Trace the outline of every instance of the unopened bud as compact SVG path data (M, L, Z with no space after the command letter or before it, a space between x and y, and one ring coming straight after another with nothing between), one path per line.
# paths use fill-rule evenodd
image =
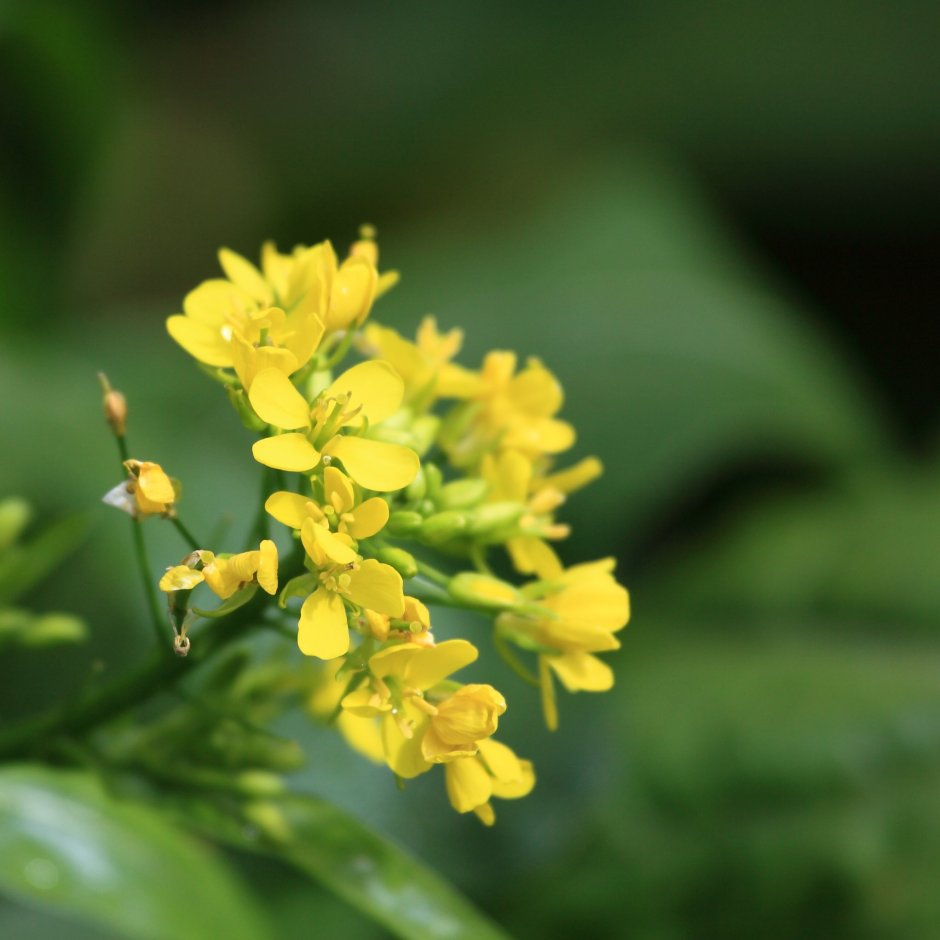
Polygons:
M437 502L441 509L461 509L470 508L478 505L486 495L489 488L488 484L485 480L477 478L469 478L454 481L443 486L438 497Z
M405 536L414 534L420 529L425 518L419 513L411 511L400 510L391 513L385 527L385 531L394 536Z
M448 591L454 598L499 611L515 609L523 600L517 589L509 583L491 576L470 572L463 572L454 576L449 582Z
M128 410L126 400L122 393L111 388L109 381L104 373L99 373L98 377L103 393L103 410L107 422L116 436L121 437L125 436Z
M418 567L414 556L402 549L394 547L384 547L378 551L377 556L378 560L393 567L404 578L413 578L418 572Z
M465 514L454 510L450 510L435 514L424 520L420 530L421 537L432 544L444 542L465 531L467 527L467 518Z
M425 498L427 487L427 482L424 470L424 466L422 465L414 479L404 490L404 497L407 502L417 502Z
M525 507L520 503L512 502L496 502L477 507L469 514L467 532L474 536L493 536L502 530L509 530L516 524L525 511Z
M433 463L426 462L422 465L425 474L426 482L426 496L432 500L436 500L440 492L443 481L443 476L439 467Z
M290 841L293 835L288 822L281 808L274 803L267 801L256 800L242 805L242 813L245 820L267 838L279 843L285 843Z

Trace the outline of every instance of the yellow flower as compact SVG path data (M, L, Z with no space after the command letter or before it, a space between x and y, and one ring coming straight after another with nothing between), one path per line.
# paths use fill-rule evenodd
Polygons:
M324 469L323 480L324 497L322 506L302 494L283 491L276 492L267 499L265 505L266 511L280 522L296 530L300 530L305 520L309 519L336 532L348 535L355 540L371 537L385 527L389 514L388 503L380 497L373 497L362 501L350 479L336 467L329 466Z
M475 462L482 453L489 449L513 449L532 459L547 454L555 454L571 448L575 441L575 433L571 424L555 418L563 403L562 388L553 374L536 358L530 358L523 369L516 373L517 358L515 353L507 351L492 351L485 357L482 369L478 372L479 386L475 393L465 396L478 404L468 426L457 440L448 442L449 457L459 467Z
M481 383L476 374L450 361L458 353L463 340L463 330L453 329L444 334L439 333L435 318L430 316L424 319L418 329L414 343L404 338L395 330L372 323L366 327L360 347L364 354L390 362L402 378L405 386L406 398L409 402L419 397L428 405L437 397L472 397L481 390Z
M419 460L413 451L403 446L340 433L345 428L356 430L379 423L398 409L403 391L401 379L388 363L374 361L359 364L347 370L316 398L312 407L283 373L275 369L263 369L255 378L249 394L251 405L262 420L275 427L290 432L258 440L253 447L254 458L266 466L289 471L305 472L314 469L323 457L338 458L349 476L364 488L383 492L396 490L408 485L417 475Z
M493 797L508 799L524 797L530 793L535 783L534 769L531 761L519 759L509 747L492 739L485 739L478 742L478 753L474 756L462 757L445 764L445 785L451 805L459 813L473 812L489 827L495 820L495 814L489 801Z
M404 611L400 619L407 627L391 628L391 617L371 611L365 611L363 625L373 637L381 642L387 641L390 637L429 647L434 645L434 638L430 631L430 615L427 606L415 597L404 595Z
M472 684L464 686L436 706L436 712L431 715L429 725L423 737L421 747L423 758L432 763L444 763L460 757L469 757L477 753L479 742L495 733L498 725L498 717L506 711L506 703L502 695L489 685Z
M555 707L552 674L556 675L568 691L606 691L612 687L614 680L612 669L593 654L618 649L620 644L614 634L626 626L630 616L628 592L613 578L614 559L610 558L554 571L539 572L542 577L551 576L552 580L545 583L546 594L538 599L537 604L545 610L545 615L509 613L501 614L497 621L498 629L527 636L541 647L556 652L539 654L539 665L546 724L553 730L557 727L557 712Z
M212 551L200 550L191 555L192 565L183 564L168 569L159 583L160 590L167 592L191 589L204 581L223 601L250 583L255 582L270 595L277 593L278 577L278 555L275 542L264 539L256 550L230 555L215 555ZM201 570L192 566L197 563L201 564Z
M130 479L119 484L106 494L103 499L105 503L126 512L134 518L160 514L172 515L174 511L174 504L179 497L179 483L168 476L160 465L153 462L131 459L123 462Z
M201 363L218 368L234 368L245 389L249 388L255 375L263 368L276 368L288 376L307 363L316 351L324 332L323 322L314 309L300 305L288 312L270 303L271 291L254 284L250 276L242 273L238 260L260 276L248 262L224 248L219 254L224 267L241 275L236 282L220 279L206 281L188 294L184 301L184 313L168 317L167 328L173 339Z
M333 533L308 518L301 527L301 538L309 556L318 569L313 577L317 586L302 604L298 628L298 646L304 654L329 659L344 655L349 649L349 628L346 609L346 601L358 607L397 618L404 613L403 585L401 577L395 568L372 559L363 560L350 546L350 537Z

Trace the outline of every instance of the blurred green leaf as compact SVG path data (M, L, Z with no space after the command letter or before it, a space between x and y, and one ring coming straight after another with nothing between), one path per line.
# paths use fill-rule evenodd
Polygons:
M579 452L597 453L607 465L602 500L575 496L571 505L581 529L608 539L630 539L641 523L671 504L678 494L736 462L770 457L808 462L825 467L840 466L886 448L885 437L866 395L802 310L795 308L753 265L717 219L713 209L690 182L663 163L636 157L615 167L590 163L555 183L552 195L530 213L469 234L426 233L404 245L385 239L391 263L404 271L402 283L380 304L375 317L395 319L408 333L416 323L415 312L436 311L442 327L462 326L468 333L462 361L475 365L488 348L512 348L523 356L538 355L558 376L568 393L562 416L574 423L579 433Z
M381 924L402 940L432 940L437 937L452 940L505 940L505 934L448 883L385 838L373 832L343 810L313 796L297 796L251 805L250 810L251 827L226 814L216 805L201 804L191 818L211 836L236 847L279 857L318 881L361 912Z
M213 936L249 940L268 936L247 893L212 854L152 809L113 798L92 776L26 765L0 769L0 889L29 902L54 908L117 930L130 937L152 940L201 940Z
M646 595L653 608L700 617L816 617L839 623L848 619L871 623L888 617L897 624L940 626L940 468L930 465L920 468L899 462L853 475L842 482L807 493L779 497L756 506L740 507L738 514L715 531L705 532L677 558L663 562Z
M0 605L6 604L27 591L58 566L67 555L76 548L87 530L87 520L79 515L59 520L45 529L27 543L11 546L0 555Z

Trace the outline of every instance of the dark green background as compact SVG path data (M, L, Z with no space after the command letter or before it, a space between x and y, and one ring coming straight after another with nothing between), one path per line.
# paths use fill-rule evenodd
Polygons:
M488 831L448 810L440 779L421 779L400 795L387 774L357 761L334 737L293 720L312 757L297 786L332 797L427 859L520 937L927 937L940 919L940 645L940 475L937 461L936 260L940 237L940 17L934 3L623 3L619 4L223 4L11 3L0 5L0 410L3 446L0 493L28 496L43 518L81 511L90 525L85 546L29 599L36 608L80 611L96 630L90 651L9 656L0 667L0 708L5 718L40 708L80 683L92 658L116 673L151 648L123 521L97 501L118 479L93 373L103 368L131 399L131 450L183 478L186 523L205 533L227 512L245 529L256 489L249 440L218 391L167 338L162 323L193 284L217 273L214 251L223 243L253 256L262 240L350 242L363 220L379 226L384 262L404 275L376 315L409 331L427 311L467 331L466 363L497 346L543 357L567 388L565 413L581 431L576 454L600 454L608 474L565 508L576 530L564 553L571 562L614 553L635 601L612 694L563 700L560 732L545 733L530 693L488 656L476 674L508 692L504 738L536 761L540 783L528 801L498 806L499 825ZM280 869L239 862L284 936L377 936L366 922ZM90 937L97 934L11 905L0 907L0 936ZM154 521L147 528L161 565L176 558L178 543ZM482 625L439 616L437 633L484 637Z

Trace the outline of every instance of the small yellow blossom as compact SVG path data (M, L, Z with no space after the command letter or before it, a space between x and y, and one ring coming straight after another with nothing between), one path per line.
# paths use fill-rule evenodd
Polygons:
M360 347L364 354L390 362L402 378L405 386L407 402L420 398L427 404L440 397L471 398L482 390L481 382L475 373L450 361L458 353L463 340L463 331L455 328L442 335L438 330L435 318L430 316L424 319L418 329L415 343L406 339L393 329L372 322L366 327Z
M167 592L192 589L204 581L214 593L224 600L254 581L267 593L273 595L277 592L278 580L278 556L276 544L270 540L263 540L257 550L230 555L218 555L206 550L195 551L190 557L192 564L177 565L167 570L159 583L160 590ZM198 570L195 564L202 565Z
M265 503L266 511L277 520L296 530L300 530L305 520L309 519L336 532L346 534L355 540L368 538L379 532L385 525L389 516L388 503L379 496L361 500L352 481L338 468L330 466L324 469L323 478L324 499L322 505L301 494L284 491L274 492Z
M478 754L459 758L445 765L445 785L451 805L459 813L474 812L485 825L490 826L495 820L495 814L489 801L493 797L508 799L520 798L529 794L535 785L534 767L530 761L519 759L509 747L492 739L483 739L478 742Z
M542 577L550 576L552 580L546 582L547 593L538 599L538 605L545 609L545 615L509 613L501 614L497 621L497 628L526 635L541 647L555 652L539 654L539 664L546 723L554 730L557 720L552 681L553 672L568 691L606 691L612 687L614 680L612 669L594 654L619 648L620 644L614 634L626 626L630 616L628 592L613 578L614 559L609 558L568 568L541 572Z
M135 518L153 515L172 515L175 503L179 497L179 484L168 476L160 465L153 462L130 459L123 463L130 479L115 487L103 497L104 502L126 512Z
M317 567L315 590L307 596L301 608L298 630L298 646L304 654L328 660L345 654L350 646L346 601L360 608L398 618L404 613L403 585L401 577L395 569L374 559L363 560L350 546L348 536L336 534L308 519L302 524L301 537L308 554Z
M276 369L264 369L256 376L249 394L251 405L262 421L288 432L259 440L252 446L255 459L266 466L289 471L306 472L316 467L323 457L338 458L349 476L364 488L383 492L397 490L409 484L417 474L420 462L415 452L404 446L341 433L344 428L356 430L377 424L396 411L401 401L403 390L401 379L391 366L381 361L359 363L347 370L316 398L312 407L284 374Z
M556 454L568 449L575 443L575 432L570 424L555 417L563 403L563 391L555 376L536 358L530 358L523 369L517 372L517 356L509 351L492 351L486 356L478 377L478 389L465 397L478 405L468 427L458 440L449 442L448 453L455 466L465 466L474 462L486 451L492 449L513 449L532 459L548 454Z

